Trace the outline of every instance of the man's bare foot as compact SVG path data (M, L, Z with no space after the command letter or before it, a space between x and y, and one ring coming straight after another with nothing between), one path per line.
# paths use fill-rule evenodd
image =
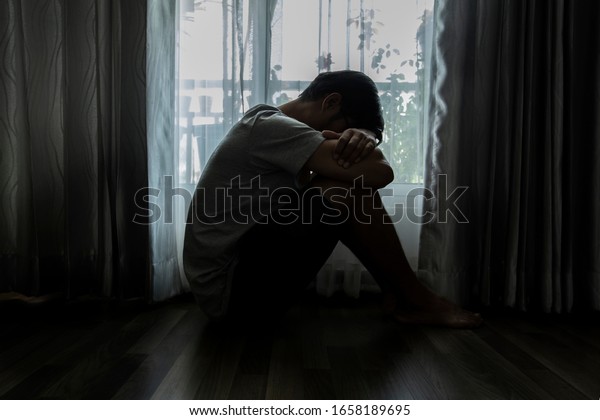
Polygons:
M480 314L465 310L443 298L436 297L426 304L418 307L402 309L398 307L396 300L393 296L389 295L384 297L384 311L390 315L397 321L404 324L438 326L452 328L476 328L482 324L483 320Z

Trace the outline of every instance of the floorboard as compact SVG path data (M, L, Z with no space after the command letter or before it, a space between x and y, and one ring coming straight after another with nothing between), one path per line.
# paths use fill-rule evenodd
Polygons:
M304 399L304 384L302 356L301 348L297 344L295 337L283 337L279 336L274 339L271 359L269 367L268 378L265 398L271 400L291 400Z
M377 296L367 295L354 299L338 296L327 299L308 294L273 328L235 329L211 323L188 295L157 305L121 305L109 302L36 308L29 313L21 307L14 317L4 317L0 329L0 399L130 399L279 400L323 399L334 400L523 399L597 399L600 395L600 326L591 320L578 322L572 318L495 314L487 316L484 326L473 331L399 325L381 313Z
M195 398L196 392L200 387L208 371L217 350L218 341L214 335L206 331L207 327L199 328L198 334L187 344L153 395L152 399L166 400L170 399L177 400L190 400Z
M536 359L535 355L528 352L519 347L504 336L495 332L489 328L483 328L473 331L500 355L522 372L547 392L552 399L577 400L586 399L585 395L580 392L542 363Z
M543 325L533 322L529 322L518 319L506 319L498 318L490 321L491 328L508 339L521 348L531 354L541 363L588 398L593 399L600 397L600 352L583 341L575 339L571 336L567 336L559 327Z

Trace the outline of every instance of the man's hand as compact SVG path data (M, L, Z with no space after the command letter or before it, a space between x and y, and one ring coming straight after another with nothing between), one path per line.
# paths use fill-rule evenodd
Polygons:
M333 154L333 159L337 161L338 165L347 168L354 164L359 162L371 153L377 145L377 141L374 135L368 130L350 128L341 133L337 133L326 129L322 133L326 139L339 139Z

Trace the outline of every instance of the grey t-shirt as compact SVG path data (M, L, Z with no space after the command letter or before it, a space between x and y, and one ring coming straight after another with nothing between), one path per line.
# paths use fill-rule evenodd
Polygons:
M237 262L237 242L256 223L264 222L272 206L276 206L276 190L295 188L301 188L306 174L301 174L302 168L324 139L321 133L298 121L283 114L278 108L266 105L259 105L249 110L238 123L233 126L212 155L202 173L188 214L183 251L185 273L195 296L203 309L209 316L218 317L226 314L230 293L232 276Z

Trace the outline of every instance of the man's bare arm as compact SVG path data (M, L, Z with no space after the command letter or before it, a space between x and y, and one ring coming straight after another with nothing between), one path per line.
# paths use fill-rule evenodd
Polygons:
M394 175L393 171L380 149L375 149L368 154L364 159L359 162L354 164L347 168L340 166L332 157L337 145L338 140L324 140L307 162L305 168L321 176L350 183L362 176L364 185L368 187L377 188L381 188L393 181Z
M337 133L330 130L324 130L322 133L326 139L337 139L339 140L334 151L333 158L341 166L347 168L354 164L359 162L371 153L378 143L374 133L372 131L364 129L350 128L341 133Z

